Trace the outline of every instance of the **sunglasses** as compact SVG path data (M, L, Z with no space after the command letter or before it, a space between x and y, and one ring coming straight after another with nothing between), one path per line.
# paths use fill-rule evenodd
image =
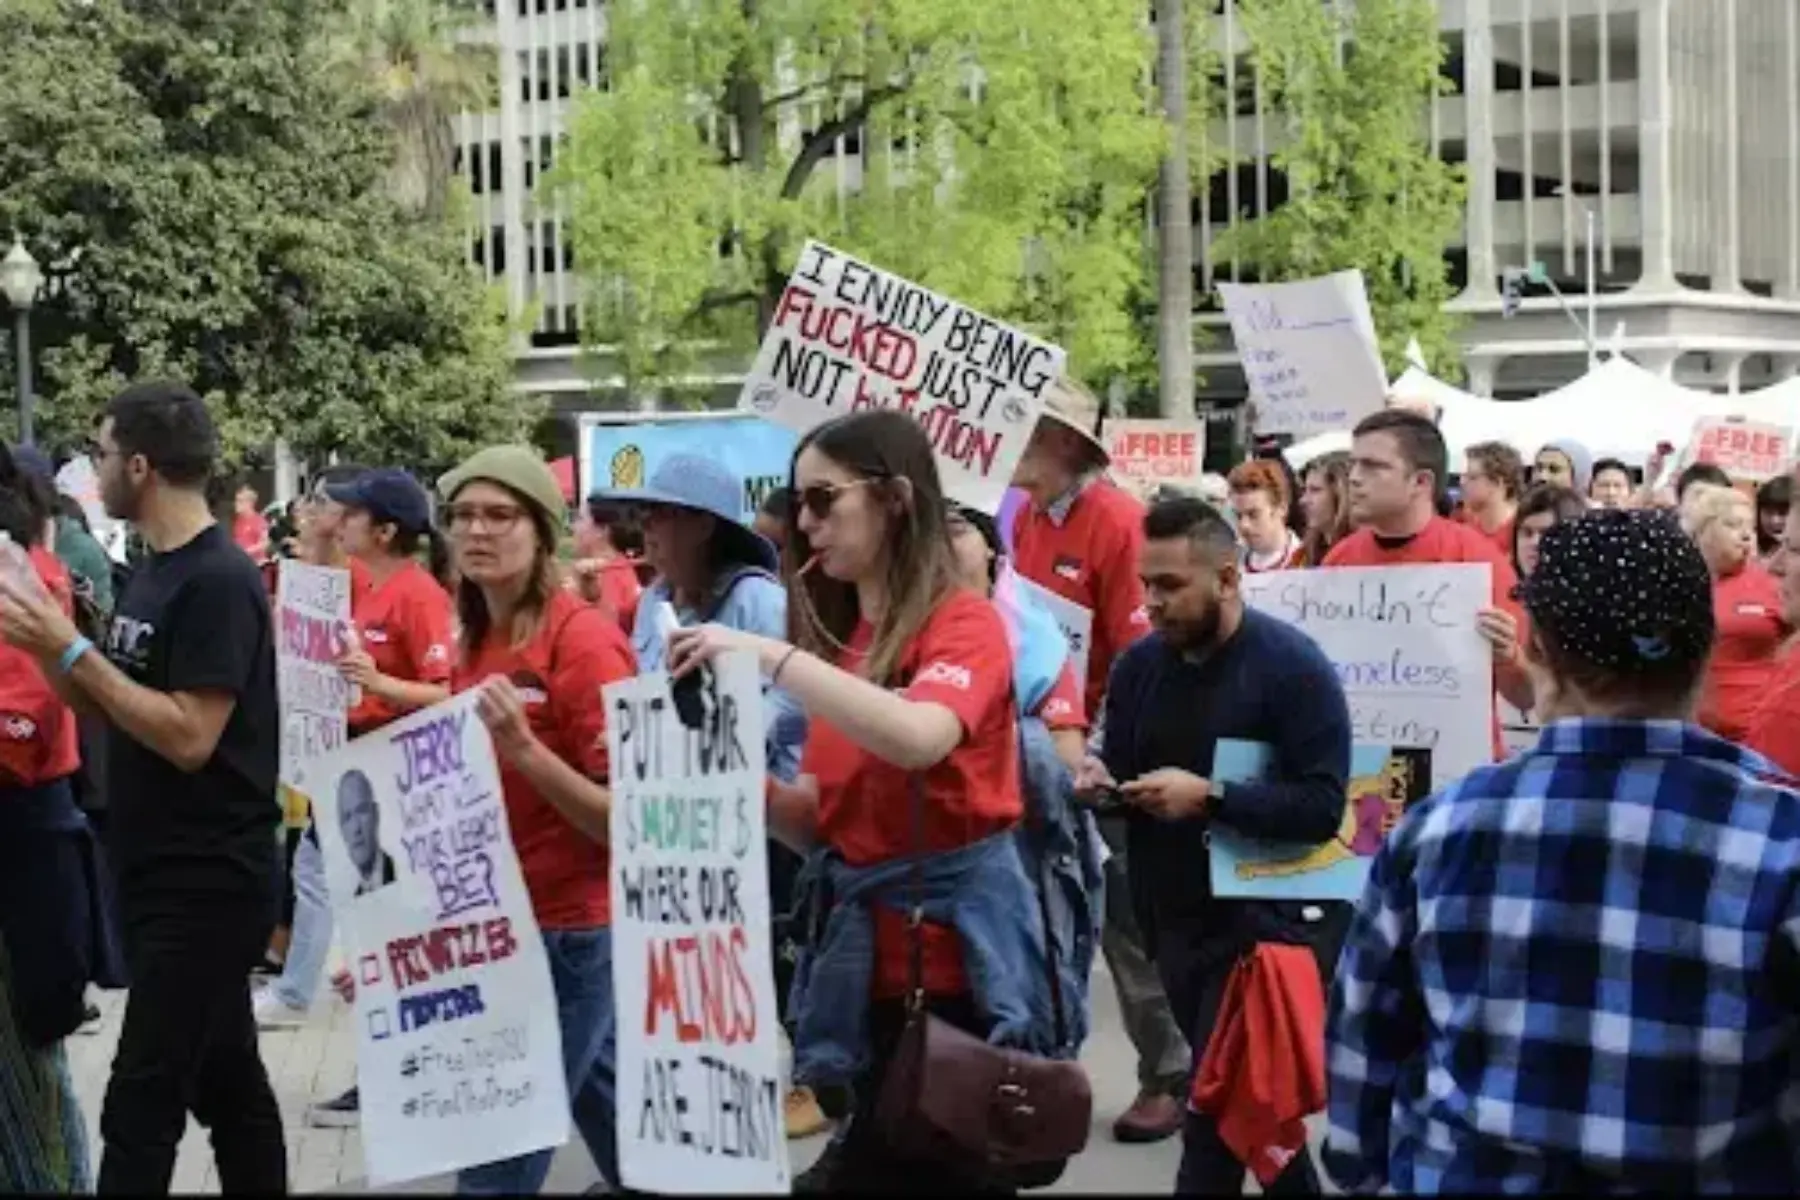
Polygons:
M879 481L872 479L860 479L844 484L816 484L793 489L791 495L795 507L810 513L816 520L823 520L829 517L840 497L853 490Z

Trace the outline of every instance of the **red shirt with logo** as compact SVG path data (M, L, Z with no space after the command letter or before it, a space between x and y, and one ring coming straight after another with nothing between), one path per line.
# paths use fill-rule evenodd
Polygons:
M366 592L353 593L352 620L363 647L381 674L407 682L449 684L452 668L451 599L430 573L417 563L407 559L386 581L371 584ZM365 689L362 699L347 715L352 736L372 730L403 714Z
M1770 759L1790 775L1800 777L1800 646L1788 650L1778 658L1764 696L1742 744Z
M1084 703L1088 712L1098 712L1115 656L1150 630L1137 566L1142 543L1143 504L1105 479L1096 479L1074 495L1059 521L1056 504L1047 512L1030 505L1021 505L1012 534L1012 565L1023 577L1093 612L1093 629L1088 655Z
M61 701L33 655L0 641L0 786L33 786L74 775L80 764L77 723L72 711ZM42 583L67 616L73 613L73 592L68 571L52 552L39 545L27 553Z
M603 687L636 674L634 653L616 623L572 594L557 588L549 599L535 636L523 646L513 647L506 631L493 631L472 655L465 651L452 674L452 689L460 693L498 674L509 678L521 695L530 729L552 752L590 778L603 782L609 777ZM539 926L548 929L586 929L610 925L609 849L578 831L502 757L499 770L511 835Z
M1502 555L1489 537L1473 527L1434 515L1419 534L1398 544L1385 544L1367 527L1355 530L1327 552L1322 567L1390 566L1471 563L1488 563L1491 568L1491 605L1512 615L1522 635L1526 628L1524 611L1512 595L1518 580L1509 555ZM1497 706L1490 702L1493 752L1496 760L1505 757Z
M1088 725L1081 684L1075 673L1072 660L1067 660L1064 664L1049 692L1042 699L1033 715L1043 721L1046 728L1052 731L1074 730L1085 731Z
M1714 582L1715 640L1698 714L1699 723L1721 736L1734 741L1743 741L1774 677L1777 651L1791 631L1782 619L1778 580L1760 565L1751 561L1735 574Z
M628 637L635 626L636 612L643 590L636 565L630 558L616 557L605 561L598 574L599 603L605 609L611 612Z
M986 598L958 588L943 598L901 658L896 678L908 700L941 704L953 712L963 727L963 741L942 761L923 772L923 840L927 851L955 850L1009 828L1023 817L1010 649L1002 617ZM826 720L812 718L799 772L817 777L819 797L817 834L852 866L864 866L908 855L914 850L910 783L915 773L881 760L856 745ZM908 984L908 934L903 913L878 903L874 909L875 940L874 995L884 997L904 995ZM921 928L924 987L933 994L958 994L968 990L957 932L929 923ZM872 642L873 628L866 621L858 625L837 664L846 671L859 670Z

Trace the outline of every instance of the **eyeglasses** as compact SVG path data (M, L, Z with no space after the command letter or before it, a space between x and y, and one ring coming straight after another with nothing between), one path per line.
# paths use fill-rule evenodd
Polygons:
M815 484L792 490L792 498L795 506L809 512L815 519L823 520L829 517L838 499L849 491L878 481L872 479L861 479L842 484Z
M450 507L447 513L448 519L447 523L452 533L461 534L475 531L478 526L484 531L497 535L504 535L511 532L525 514L522 507L515 505L492 505L458 504Z

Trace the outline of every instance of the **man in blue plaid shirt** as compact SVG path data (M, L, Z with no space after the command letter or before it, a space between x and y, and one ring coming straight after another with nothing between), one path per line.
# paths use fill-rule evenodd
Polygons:
M1698 552L1665 514L1615 511L1591 514L1545 532L1538 569L1520 590L1532 626L1523 651L1547 723L1534 750L1478 771L1409 812L1377 856L1340 964L1329 1014L1329 1171L1345 1189L1411 1192L1757 1192L1795 1195L1800 1181L1800 785L1758 755L1706 733L1689 720L1714 635L1710 579Z

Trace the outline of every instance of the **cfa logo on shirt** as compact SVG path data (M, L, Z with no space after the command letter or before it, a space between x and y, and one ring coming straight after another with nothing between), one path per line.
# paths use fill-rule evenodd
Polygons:
M1060 577L1073 582L1079 580L1082 570L1083 564L1081 559L1065 556L1060 556L1054 560L1052 568L1053 572Z
M427 665L433 665L447 662L449 655L449 648L443 644L434 644L427 649L424 660Z
M1762 604L1751 602L1740 602L1735 607L1735 614L1741 617L1747 617L1758 618L1770 615L1769 610Z
M129 674L137 674L148 666L151 642L157 630L152 623L120 614L115 616L108 631L106 650L107 656Z
M939 660L931 663L921 670L915 678L914 683L935 684L942 684L960 691L969 691L972 687L972 672L965 667Z
M389 636L384 627L372 626L362 631L362 639L370 645L385 645L390 641Z
M24 742L32 740L37 735L37 726L30 718L22 714L10 713L0 717L0 731L7 740Z
M1060 698L1051 700L1044 705L1041 715L1044 720L1052 721L1069 717L1073 714L1073 705L1068 701Z
M518 694L522 705L542 705L548 702L549 697L544 681L534 673L528 670L515 671L509 678Z

